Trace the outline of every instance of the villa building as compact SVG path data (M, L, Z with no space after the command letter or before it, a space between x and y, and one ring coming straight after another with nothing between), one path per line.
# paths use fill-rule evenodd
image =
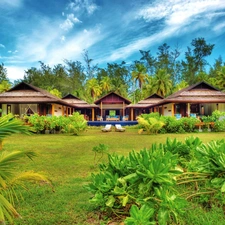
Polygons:
M37 113L40 115L58 115L68 116L77 111L84 115L85 119L89 121L135 121L137 116L143 113L159 112L161 115L170 116L196 116L211 115L214 110L219 110L225 112L225 93L219 90L205 82L200 82L198 83L183 89L165 98L156 94L154 94L145 99L140 101L136 104L131 104L131 101L113 92L111 92L95 101L94 104L89 104L82 100L71 94L66 95L61 99L44 90L23 82L21 83L0 95L0 107L2 110L2 114L12 113L21 116L26 115L30 115Z

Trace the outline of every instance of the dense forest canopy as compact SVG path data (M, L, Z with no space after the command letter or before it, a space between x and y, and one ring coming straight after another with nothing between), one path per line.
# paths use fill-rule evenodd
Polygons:
M203 80L225 92L225 63L219 55L212 66L207 61L207 56L210 56L214 48L214 44L207 44L204 38L197 38L192 40L191 45L188 46L183 59L180 58L181 53L178 48L172 50L169 45L165 43L158 47L157 55L153 55L150 50L140 50L141 58L128 65L123 61L120 63L108 63L106 68L100 68L89 55L87 50L83 51L84 62L68 60L64 60L63 64L58 64L51 67L40 61L39 68L32 67L26 70L22 80L17 80L14 84L23 81L46 90L59 97L65 96L66 94L70 93L91 103L108 92L113 91L129 99L134 103L149 96L154 93L158 94L165 97L187 86ZM0 92L4 92L10 88L11 84L7 76L7 71L3 63L0 66Z

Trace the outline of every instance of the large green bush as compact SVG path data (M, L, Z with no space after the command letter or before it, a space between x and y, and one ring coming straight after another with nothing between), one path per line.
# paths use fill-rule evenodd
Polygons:
M60 130L67 133L72 133L76 135L80 134L81 132L86 130L87 128L87 122L84 118L82 114L81 116L77 111L70 116L69 117L59 116L40 116L37 114L28 117L28 119L30 124L33 128L35 132L39 133L43 133L46 130L50 130L51 133L54 133L56 131L60 131Z
M217 142L213 141L207 144L203 144L199 138L187 137L184 142L168 139L165 144L153 144L150 149L144 149L139 152L132 151L127 157L113 154L108 154L108 164L100 164L100 172L91 176L91 183L85 187L94 195L90 201L100 208L101 211L109 213L110 216L126 215L125 224L153 224L155 222L161 225L172 224L185 224L183 215L189 201L196 198L200 206L202 202L197 198L210 195L210 202L222 205L224 204L225 181L225 144L223 140ZM147 214L143 214L146 209Z

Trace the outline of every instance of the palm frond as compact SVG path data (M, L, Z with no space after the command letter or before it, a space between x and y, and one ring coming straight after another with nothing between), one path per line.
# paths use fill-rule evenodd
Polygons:
M12 115L7 115L0 118L0 139L3 139L8 136L12 134L17 133L31 134L29 130L29 127L25 126L24 125L21 120L15 118L14 119Z
M16 151L10 152L2 151L4 152L0 152L0 184L3 188L6 185L7 181L11 179L13 177L16 170L16 166L18 165L19 160L20 160L25 157L29 157L31 159L37 155L33 152L29 151Z
M8 200L1 194L0 195L0 203L1 201L0 208L0 224L5 224L6 219L7 220L11 223L13 222L13 218L18 217L20 217L19 213L16 210Z

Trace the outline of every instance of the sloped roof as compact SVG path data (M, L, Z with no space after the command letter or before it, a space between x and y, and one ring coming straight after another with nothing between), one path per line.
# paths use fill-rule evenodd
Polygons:
M209 84L203 81L202 81L176 92L164 99L160 102L154 105L155 106L161 105L169 103L225 103L225 93L221 91Z
M65 96L61 99L64 101L75 106L75 107L82 108L88 108L99 107L94 104L88 104L86 101L82 100L75 96L71 94L69 94Z
M125 98L114 92L111 92L106 95L100 98L93 103L98 104L101 102L104 103L118 103L125 102L126 104L130 104L131 102L131 101Z
M143 100L139 101L137 104L132 104L126 107L129 108L143 108L150 107L150 106L158 103L164 99L163 97L155 93L156 94L153 94Z
M203 81L198 83L197 83L181 90L171 95L164 99L165 102L179 102L200 103L200 102L204 103L225 102L225 93L221 91L209 84Z
M71 105L57 97L44 90L27 83L23 82L21 82L9 90L5 92L0 94L0 103L18 103L16 104L23 103L55 103L63 105L71 106Z

